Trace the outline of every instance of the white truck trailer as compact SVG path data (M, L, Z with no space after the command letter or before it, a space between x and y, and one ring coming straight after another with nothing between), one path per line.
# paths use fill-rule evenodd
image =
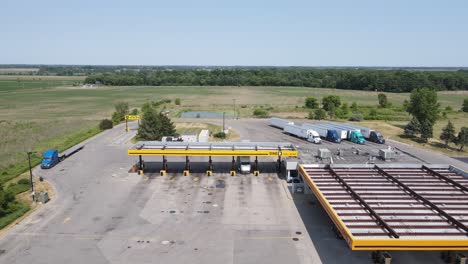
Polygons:
M293 122L283 119L275 117L271 117L269 121L270 126L276 127L282 129L287 125L294 125L294 122Z
M320 137L324 138L328 141L336 143L340 143L343 138L345 139L347 137L342 132L338 132L334 129L330 129L329 127L314 123L314 124L309 123L305 123L301 126L307 129L311 129L317 132L320 136Z
M347 123L343 125L345 125L352 128L360 130L361 134L362 132L363 137L372 142L374 142L380 144L384 144L385 142L385 140L381 133L375 130L365 127L359 126L352 124Z
M347 139L348 137L348 133L349 129L347 129L337 126L336 127L334 123L321 122L316 123L316 125L318 125L327 129L334 130L337 132L338 136L342 139Z
M310 142L312 142L316 144L320 144L321 142L320 135L315 131L314 130L305 128L301 126L295 125L286 125L283 130L286 133L300 138L305 139Z

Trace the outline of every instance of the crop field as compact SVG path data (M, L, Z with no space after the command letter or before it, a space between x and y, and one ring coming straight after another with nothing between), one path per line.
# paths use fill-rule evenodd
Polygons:
M173 117L178 117L181 112L201 110L223 112L233 114L235 98L235 107L241 117L251 117L253 109L261 107L269 111L273 115L296 118L305 118L308 112L303 106L305 97L312 96L319 98L332 94L340 95L343 102L350 104L354 102L363 106L377 106L377 92L296 87L183 87L179 86L153 87L144 86L130 87L82 87L83 77L35 76L6 76L0 76L0 134L2 139L0 143L0 177L3 172L11 178L11 173L18 169L12 168L17 161L25 162L25 151L32 149L40 153L43 149L55 147L62 149L66 147L72 138L78 138L98 132L95 128L100 119L109 118L113 110L113 104L118 101L127 101L131 108L139 108L145 101L180 98L182 102L178 107L173 102L165 107ZM439 92L439 100L442 106L451 106L455 111L447 115L458 128L468 123L467 113L456 113L461 106L464 97L468 97L468 91ZM397 106L410 96L405 93L387 93L390 102ZM441 120L436 124L434 135L438 136L443 125L447 124L447 120ZM410 118L404 112L402 118ZM395 122L399 125L405 122Z

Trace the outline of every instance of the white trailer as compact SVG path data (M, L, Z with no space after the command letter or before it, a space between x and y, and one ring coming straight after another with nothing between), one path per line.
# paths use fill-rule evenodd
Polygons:
M348 139L349 135L348 131L353 130L351 129L345 128L338 125L333 124L335 123L319 122L321 123L316 123L319 125L330 130L335 130L338 134L338 136L342 139Z
M318 125L316 125L308 123L305 123L301 126L304 128L313 130L317 132L318 133L320 137L326 138L327 137L328 129L325 128Z
M313 124L305 123L304 122L303 127L311 129L313 129L317 128L317 130L316 130L322 137L326 137L327 135L327 131L330 130L335 130L337 134L340 139L347 139L347 132L346 130L338 129L324 123L315 123ZM319 127L321 131L321 132L318 131Z
M320 144L321 142L320 135L315 131L311 129L309 129L296 125L286 125L284 128L284 132L288 134L294 135L294 136L305 139L310 142L312 142L316 144Z
M271 117L269 121L270 126L271 126L283 129L287 125L294 125L294 122L293 122L283 119L275 117Z
M357 126L353 124L345 123L347 124L342 124L345 125L348 127L360 130L360 131L364 138L369 138L372 131L376 131L365 127Z
M359 126L352 124L347 123L343 125L345 125L348 127L356 129L360 131L363 137L372 142L383 144L385 143L385 139L384 138L380 132L366 127Z

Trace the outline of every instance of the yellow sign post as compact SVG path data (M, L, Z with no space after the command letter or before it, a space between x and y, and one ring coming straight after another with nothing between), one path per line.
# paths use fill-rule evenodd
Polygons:
M131 121L138 120L138 125L139 123L140 118L141 120L141 116L139 115L125 115L126 127L126 132L130 131L129 130L128 126L128 122L129 120Z

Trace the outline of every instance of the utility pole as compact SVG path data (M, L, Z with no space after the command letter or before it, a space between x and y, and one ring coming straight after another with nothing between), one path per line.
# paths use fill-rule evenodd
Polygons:
M29 165L30 177L31 193L32 199L34 203L35 200L35 193L33 181L32 172L31 159L31 155L36 152L33 152L29 151L28 153L27 151Z
M234 116L235 119L237 119L236 106L236 99L232 99L233 101Z
M225 112L223 112L223 133L225 133Z

